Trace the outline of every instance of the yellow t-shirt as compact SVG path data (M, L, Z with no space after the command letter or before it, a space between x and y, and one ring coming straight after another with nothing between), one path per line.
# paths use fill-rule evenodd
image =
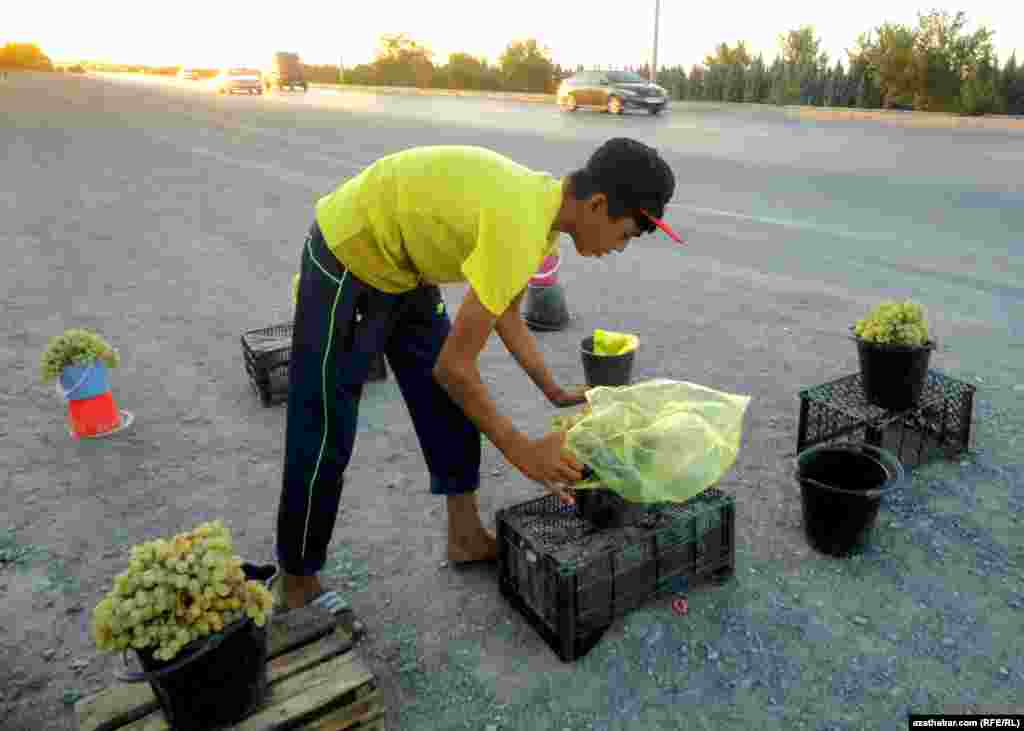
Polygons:
M490 150L469 146L431 146L415 148L384 157L316 202L316 218L328 247L355 276L381 291L400 294L425 284L440 285L469 282L489 312L499 317L539 269L545 257L557 252L558 233L550 231L562 201L562 181L542 172L536 172Z

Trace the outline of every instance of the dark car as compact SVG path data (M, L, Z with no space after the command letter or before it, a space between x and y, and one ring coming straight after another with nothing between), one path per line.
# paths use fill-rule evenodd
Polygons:
M664 88L650 82L638 74L626 71L582 71L562 82L557 93L558 104L564 111L574 111L581 107L604 109L613 114L619 114L628 109L645 109L651 114L659 114L667 106L667 94Z

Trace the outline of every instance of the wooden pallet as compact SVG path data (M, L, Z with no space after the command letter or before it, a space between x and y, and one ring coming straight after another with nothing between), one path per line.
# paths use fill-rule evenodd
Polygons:
M325 731L384 731L384 704L375 677L356 656L353 647L353 618L350 612L334 616L322 611L272 619L269 629L268 697L249 717L231 727L232 731L267 731L289 729ZM75 707L79 731L169 731L170 728L149 683L119 683L97 694L80 700Z

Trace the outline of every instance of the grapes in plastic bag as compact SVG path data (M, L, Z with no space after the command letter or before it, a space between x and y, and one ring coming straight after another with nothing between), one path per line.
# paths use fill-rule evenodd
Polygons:
M665 379L655 379L624 387L596 387L586 393L588 404L583 411L573 416L555 418L554 429L567 431L566 447L578 460L591 468L596 478L573 486L577 489L605 487L636 503L685 502L717 483L732 468L738 455L749 396L726 393L696 384Z

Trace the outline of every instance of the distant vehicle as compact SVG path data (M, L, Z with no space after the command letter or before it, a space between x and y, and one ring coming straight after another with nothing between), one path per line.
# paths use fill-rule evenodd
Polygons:
M275 87L280 91L286 87L290 90L300 86L304 92L308 90L308 85L304 75L303 68L298 54L292 53L279 52L274 54L270 65L263 74L264 87L268 91Z
M658 114L667 106L667 94L664 88L650 82L638 74L626 71L582 71L563 81L557 92L557 102L563 110L571 112L581 107L604 109L613 114L621 114L624 110L634 108L645 109L652 115Z
M187 68L181 68L178 74L178 78L184 80L199 80L200 76L199 72L195 69Z
M261 74L258 70L245 68L233 68L222 71L216 78L214 84L219 94L231 94L235 92L245 92L251 94L262 94Z

